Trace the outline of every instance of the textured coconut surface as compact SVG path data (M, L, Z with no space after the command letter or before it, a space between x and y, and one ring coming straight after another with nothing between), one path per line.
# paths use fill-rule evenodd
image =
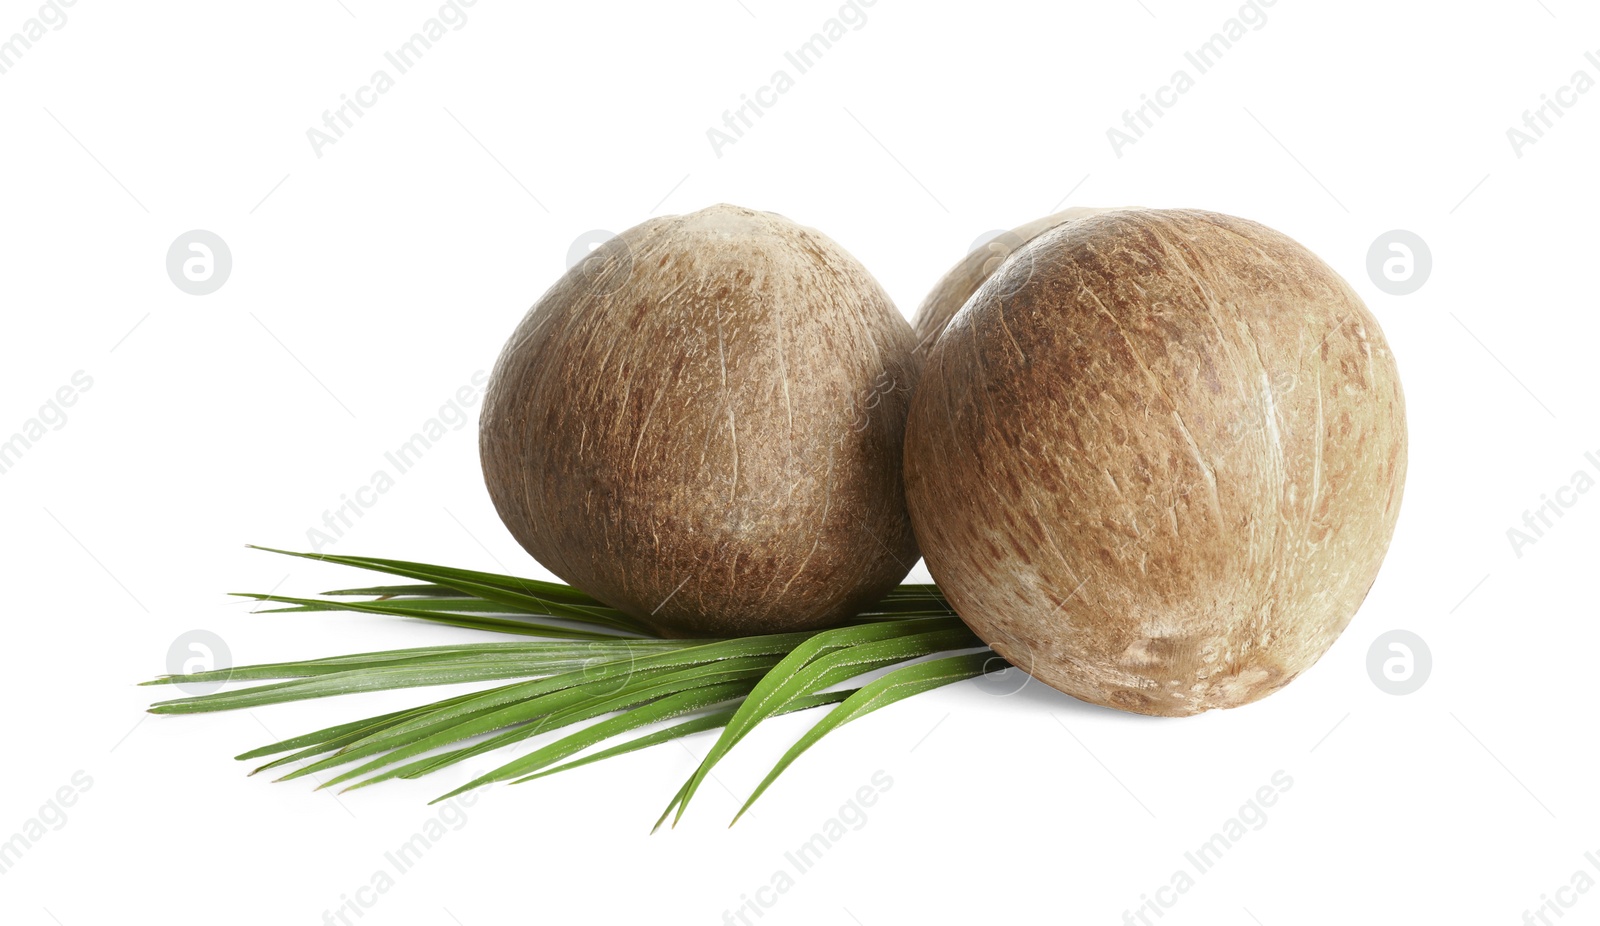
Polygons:
M918 338L918 352L925 357L953 316L988 278L993 274L1009 255L1042 233L1064 223L1112 210L1098 207L1074 207L1026 223L1003 233L971 251L938 281L918 309L912 323Z
M776 215L722 204L692 214L654 219L613 238L551 288L530 311L505 348L491 379L481 423L481 457L490 494L509 529L527 551L563 580L671 635L752 634L827 626L848 617L895 587L919 557L904 502L901 464L904 422L918 371L913 330L865 268L826 236Z
M1374 318L1344 280L1309 251L1277 231L1243 219L1190 210L1114 210L1054 226L1011 254L952 317L929 354L907 430L906 486L919 544L934 577L962 617L996 650L1039 679L1082 700L1140 713L1180 716L1254 701L1288 684L1321 656L1347 625L1376 577L1400 508L1406 464L1405 407L1394 358Z

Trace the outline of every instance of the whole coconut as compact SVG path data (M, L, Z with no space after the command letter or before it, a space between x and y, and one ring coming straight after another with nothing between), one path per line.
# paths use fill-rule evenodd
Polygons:
M777 215L721 204L693 214L652 219L607 242L552 287L528 313L500 357L488 387L479 444L488 489L503 520L524 549L558 577L668 635L735 635L817 628L838 622L880 598L903 578L918 556L904 501L901 468L904 423L917 373L912 329L869 273L834 241Z
M1345 281L1306 249L1273 229L1240 218L1191 210L1115 210L1056 226L1014 253L949 322L929 356L908 423L905 465L908 499L919 544L934 577L959 613L989 645L1038 679L1085 701L1146 714L1184 715L1251 702L1286 685L1320 657L1348 623L1375 579L1399 512L1406 466L1405 408L1395 362L1377 323Z

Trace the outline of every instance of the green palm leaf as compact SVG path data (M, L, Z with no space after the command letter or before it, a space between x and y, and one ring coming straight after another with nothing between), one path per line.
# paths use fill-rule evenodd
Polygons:
M250 773L283 769L280 781L334 771L319 787L365 788L395 778L415 778L576 726L440 797L440 801L488 783L529 781L702 732L723 731L657 822L678 821L714 765L765 720L784 714L837 704L788 751L741 809L741 815L797 757L843 723L906 697L979 674L997 658L991 650L917 661L982 647L933 584L903 584L841 626L820 631L705 640L661 639L640 622L576 589L552 582L410 561L269 551L376 572L411 581L329 591L319 598L251 594L244 597L281 606L260 613L349 612L400 618L536 639L429 646L227 668L156 678L145 685L251 682L268 683L156 702L150 711L180 714L247 708L353 693L494 681L490 687L301 734L239 754L238 760L269 759ZM856 677L886 668L889 673L859 688L830 690ZM656 728L627 740L622 736L647 727Z

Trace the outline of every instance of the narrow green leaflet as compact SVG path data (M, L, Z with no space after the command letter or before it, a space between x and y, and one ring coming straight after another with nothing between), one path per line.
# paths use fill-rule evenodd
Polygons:
M320 593L326 597L369 597L380 598L413 597L430 598L473 597L455 589L435 584L407 584L333 590Z
M475 584L510 590L518 590L549 599L602 607L602 603L582 591L567 585L529 578L391 559L288 551L251 544L252 549L300 558L346 565L357 568L420 580L424 582L459 590L461 584Z
M331 674L264 685L234 692L224 692L159 702L149 708L150 713L165 714L194 713L251 708L290 701L313 699L353 693L495 680L549 674L551 666L548 660L528 661L459 661L418 666L374 667L337 672ZM568 670L585 668L591 661L573 658L562 666Z
M779 660L776 656L768 655L725 660L669 671L660 669L637 672L623 680L620 689L615 678L604 678L507 705L494 710L482 711L411 740L362 765L324 782L323 787L339 784L402 760L469 738L520 724L533 724L533 730L522 737L615 710L608 702L615 698L619 707L635 703L640 692L651 690L660 682L676 682L678 687L696 687L699 680L721 680L761 675ZM323 761L331 763L336 759L346 759L355 749Z
M280 753L289 753L253 770L251 775L355 743L402 723L512 686L508 685L425 704L418 707L342 724L294 737L261 747L236 756L236 760L248 760Z
M790 701L873 670L941 651L982 645L958 619L945 618L843 628L819 633L797 648L754 689L674 802L677 807L673 825L680 819L697 789L711 770L750 730Z
M523 781L537 771L616 735L683 714L726 702L745 695L751 686L747 681L734 681L680 691L652 701L644 706L596 723L538 749L435 799L432 803L437 803L476 787L511 778Z
M262 550L295 557L353 566L447 586L485 599L552 616L563 616L600 623L612 623L640 633L648 633L648 629L637 621L623 616L589 596L569 587L541 581L401 561L302 553L256 547Z
M611 638L604 641L576 643L549 642L460 644L437 647L422 647L302 661L242 666L181 675L159 677L141 685L180 684L308 677L370 667L425 664L467 659L478 661L521 660L532 662L548 658L552 667L573 660L603 658L612 652L627 656L650 650L681 648L692 645L692 641L642 640Z
M484 599L467 596L449 597L394 597L380 598L373 602L354 602L358 604L371 604L422 612L454 613L458 615L501 615L518 617L529 616L548 616ZM345 610L351 602L310 599L289 599L283 596L239 595L261 601L292 600L302 602L288 607L258 610L253 613L306 613L335 610Z
M988 664L994 657L994 652L987 651L932 660L897 669L863 687L825 716L792 746L755 790L729 824L737 821L789 765L827 733L848 722L890 704L929 690L984 674Z
M733 716L736 709L731 707L699 716L558 766L545 769L517 780L518 783L548 776L608 758L618 756L694 734L723 727ZM859 689L846 689L812 695L792 701L777 713L784 714L841 702Z
M514 616L496 617L470 612L465 609L443 610L433 605L402 599L391 599L368 602L331 602L285 596L236 593L236 597L243 597L265 602L289 604L302 611L339 610L393 616L410 617L469 628L556 638L587 639L618 639L619 632L636 633L631 627L616 621L591 616L575 617L558 614L526 612L531 616L543 616L610 628L606 633L581 626L561 626ZM524 611L500 605L503 611Z

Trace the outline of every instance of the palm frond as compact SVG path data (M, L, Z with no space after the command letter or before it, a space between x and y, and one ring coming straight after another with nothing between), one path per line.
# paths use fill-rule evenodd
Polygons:
M491 687L301 734L239 754L241 762L272 758L252 771L283 770L280 781L333 772L319 787L363 788L397 778L415 778L576 726L436 799L443 800L492 782L522 783L703 732L723 731L657 822L678 821L711 769L762 722L775 716L834 705L783 757L738 812L742 815L800 755L838 726L907 697L982 674L999 660L961 621L935 585L904 584L842 626L821 631L696 640L660 639L645 624L569 586L541 580L398 560L257 549L386 574L412 582L339 589L311 598L272 594L242 596L282 606L260 613L303 614L337 611L403 618L535 640L449 644L225 668L153 679L147 685L253 682L264 684L160 701L149 707L153 713L184 714L248 708L355 693L490 681ZM857 689L835 687L884 668L891 671Z

